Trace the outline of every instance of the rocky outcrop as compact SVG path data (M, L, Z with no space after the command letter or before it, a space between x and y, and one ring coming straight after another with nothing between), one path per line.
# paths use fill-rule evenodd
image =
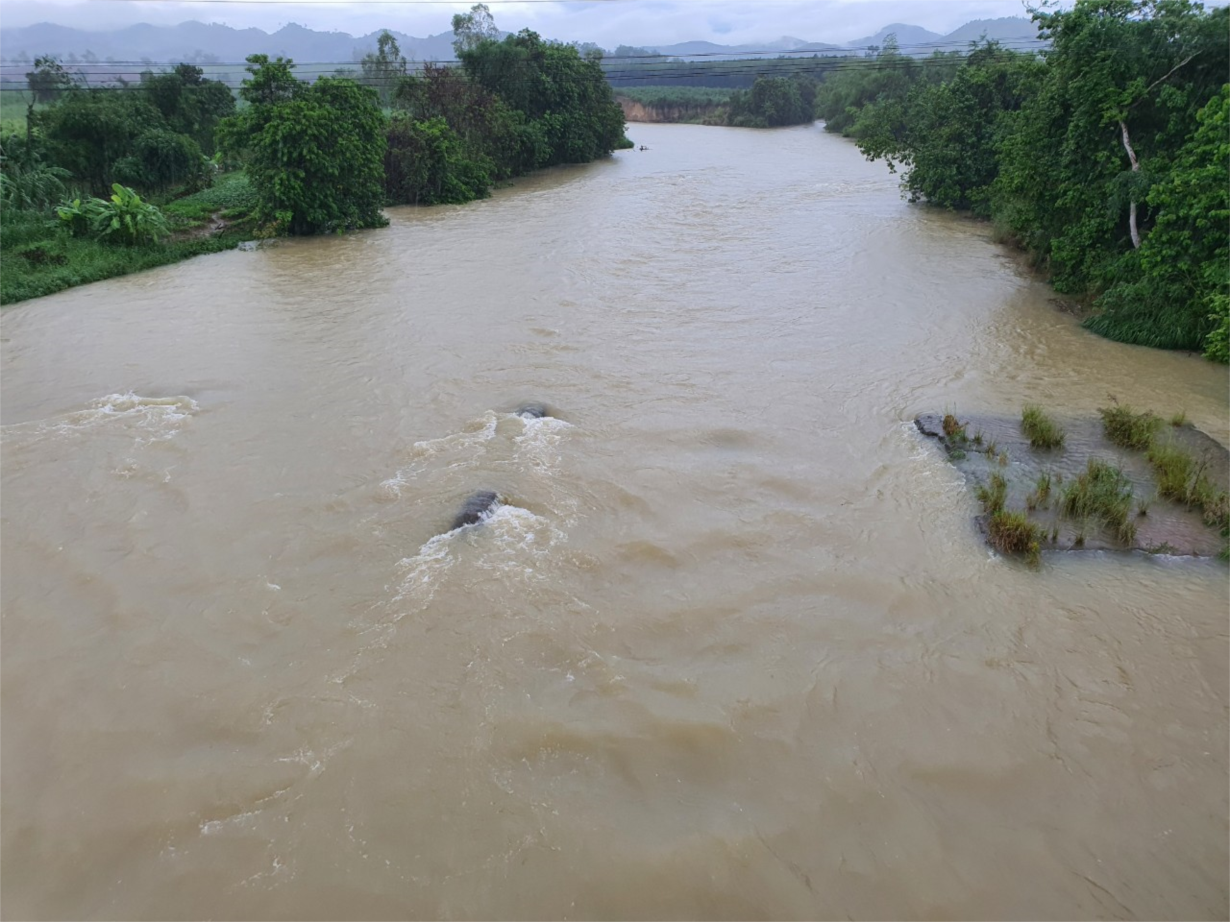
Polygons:
M1061 449L1033 449L1021 430L1020 419L1010 417L924 414L914 420L917 430L937 442L974 491L989 487L995 474L1006 483L1004 509L1024 513L1045 537L1040 550L1134 550L1177 556L1213 557L1223 553L1227 542L1204 509L1159 496L1157 476L1144 452L1119 448L1106 439L1100 418L1060 420L1067 436ZM1119 469L1132 486L1131 541L1125 541L1097 520L1072 518L1061 511L1064 491L1082 475L1093 457ZM1197 470L1209 478L1212 493L1225 493L1230 485L1230 451L1193 425L1165 426L1160 437L1191 454ZM975 521L985 535L988 517L982 514ZM1039 488L1044 480L1050 493Z

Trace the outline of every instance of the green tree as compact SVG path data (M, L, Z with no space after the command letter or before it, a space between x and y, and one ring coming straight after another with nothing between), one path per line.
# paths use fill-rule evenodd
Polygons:
M441 117L465 145L467 159L487 161L492 179L505 179L533 170L550 159L550 151L539 127L528 123L522 113L509 107L502 98L478 85L459 69L428 63L419 76L409 77L402 82L394 102L398 109L420 122ZM391 132L389 144L394 145Z
M187 135L161 128L151 128L142 132L133 140L130 153L116 161L113 171L118 182L148 190L164 191L173 187L188 184L199 185L205 182L206 161L195 141Z
M212 154L215 148L214 133L219 120L234 113L235 106L234 97L229 87L219 81L205 79L202 68L181 62L168 73L156 74L147 72L141 75L141 88L150 102L162 115L167 126L171 131L188 136L207 154Z
M469 13L453 15L452 28L455 36L453 44L455 51L460 59L462 52L472 51L485 41L497 41L500 35L489 8L485 3L478 3L472 6Z
M1017 111L1034 94L1044 66L1034 56L1014 53L991 43L971 51L947 81L939 83L921 81L910 88L904 100L882 100L859 116L859 147L870 160L885 159L892 171L903 166L905 173L902 184L914 201L923 200L948 208L967 209L985 217L990 215L990 193L999 171L1001 141L1006 130L1005 114Z
M399 112L391 120L385 157L385 181L388 200L394 204L459 204L488 196L491 184L490 163L484 158L473 158L463 141L441 116L419 121Z
M52 103L77 84L74 76L53 56L40 56L33 61L34 69L26 74L27 83L36 103Z
M279 58L271 63L263 54L248 57L250 76L239 93L249 106L221 124L220 131L225 149L246 156L245 169L258 195L257 218L293 235L384 225L380 209L384 199L383 178L386 121L374 91L343 78L322 77L309 86L293 78L293 60Z
M34 113L32 124L44 140L50 162L71 172L74 177L96 193L106 194L115 180L116 162L133 155L135 139L145 131L167 127L161 115L142 94L104 89L74 89L49 108Z
M1119 257L1152 226L1152 212L1138 213L1151 185L1169 170L1169 159L1196 127L1196 112L1219 90L1230 67L1230 49L1225 40L1229 20L1225 8L1208 12L1186 0L1079 0L1071 10L1035 12L1042 36L1053 43L1046 56L1046 74L1036 95L1021 107L1003 147L1003 158L995 192L997 215L1049 270L1058 289L1074 294L1095 293L1116 280L1123 269Z
M365 55L360 61L361 75L358 82L375 89L383 105L387 106L397 90L400 81L407 75L408 65L407 59L402 55L395 37L386 30L381 32L377 42L377 52Z
M804 93L799 90L810 82L778 77L758 77L749 91L737 91L730 96L729 123L736 127L776 127L810 122L814 117L814 86L807 93L808 101L804 102Z
M1210 357L1225 363L1230 310L1230 83L1198 113L1199 128L1177 153L1167 177L1148 190L1148 205L1157 216L1154 227L1143 240L1141 247L1126 257L1120 280L1099 299L1100 312L1087 324L1097 332L1109 332L1126 341L1171 348L1204 349Z
M545 140L547 156L538 166L588 162L625 145L623 113L606 80L597 56L582 57L573 46L543 41L535 32L525 30L500 42L485 40L459 53L466 73L478 86L503 98L511 108L521 112L531 130Z

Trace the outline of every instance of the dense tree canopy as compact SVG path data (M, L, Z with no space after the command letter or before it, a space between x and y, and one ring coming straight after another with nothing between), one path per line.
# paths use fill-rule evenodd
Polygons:
M293 60L255 55L248 57L250 76L239 93L249 106L222 124L223 144L245 158L245 168L258 194L257 218L293 234L310 234L359 227L378 226L384 222L379 210L384 203L383 172L387 121L380 109L375 91L344 78L322 77L310 85L293 78Z
M543 41L535 32L524 30L501 41L484 40L459 53L467 76L486 91L500 96L545 138L546 158L535 166L586 162L606 155L624 145L624 117L600 68L600 57L594 54L584 57L573 46Z
M1094 310L1086 324L1104 335L1130 342L1173 348L1203 348L1224 359L1216 344L1224 339L1228 228L1225 98L1230 62L1230 12L1224 7L1208 10L1188 0L1078 0L1071 9L1044 8L1033 13L1041 34L1052 44L1041 59L987 45L956 61L909 63L884 56L830 78L818 95L817 109L830 129L854 133L867 156L904 168L903 186L914 198L991 217L1006 235L1029 249L1060 291L1086 297Z
M49 161L64 169L94 194L107 194L116 180L146 191L161 190L174 186L198 184L208 179L203 153L213 153L215 128L219 120L234 110L234 97L224 84L204 79L200 68L179 64L173 71L163 74L145 73L136 89L121 91L72 85L48 108L32 113L32 125Z
M728 124L737 127L751 127L770 128L811 122L814 118L815 82L808 79L791 79L783 77L759 77L748 91L734 91L729 102Z

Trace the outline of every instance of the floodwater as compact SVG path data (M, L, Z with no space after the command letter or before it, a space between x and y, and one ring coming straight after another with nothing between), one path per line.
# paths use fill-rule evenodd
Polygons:
M1039 572L989 554L971 522L977 509L960 476L910 423L923 410L1015 414L1027 400L1075 416L1115 399L1187 418L1227 442L1226 371L1193 357L1114 344L1082 331L978 224L903 203L894 177L815 125L776 132L635 124L630 137L651 149L534 176L471 206L391 210L389 229L220 254L16 306L3 312L2 907L7 918L1226 918L1228 911L1227 797L1228 587L1224 563L1134 554L1047 554ZM441 536L466 496L487 488L503 498L486 523ZM512 413L523 399L548 402L558 418L526 421Z

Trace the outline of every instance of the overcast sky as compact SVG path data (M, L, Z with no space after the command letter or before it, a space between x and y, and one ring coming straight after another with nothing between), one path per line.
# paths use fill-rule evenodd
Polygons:
M1024 0L548 0L536 2L488 1L498 27L509 32L529 27L548 38L569 41L591 41L609 49L619 44L666 44L690 40L705 40L728 44L768 42L786 35L806 40L842 42L865 36L894 21L914 24L944 34L973 19L1028 15ZM349 3L278 0L223 2L168 2L161 0L89 0L86 4L69 0L4 0L2 26L13 27L48 21L85 29L113 29L140 22L171 25L190 19L273 31L291 21L318 30L338 30L357 35L388 27L418 37L449 31L452 14L468 10L470 3L359 0Z

